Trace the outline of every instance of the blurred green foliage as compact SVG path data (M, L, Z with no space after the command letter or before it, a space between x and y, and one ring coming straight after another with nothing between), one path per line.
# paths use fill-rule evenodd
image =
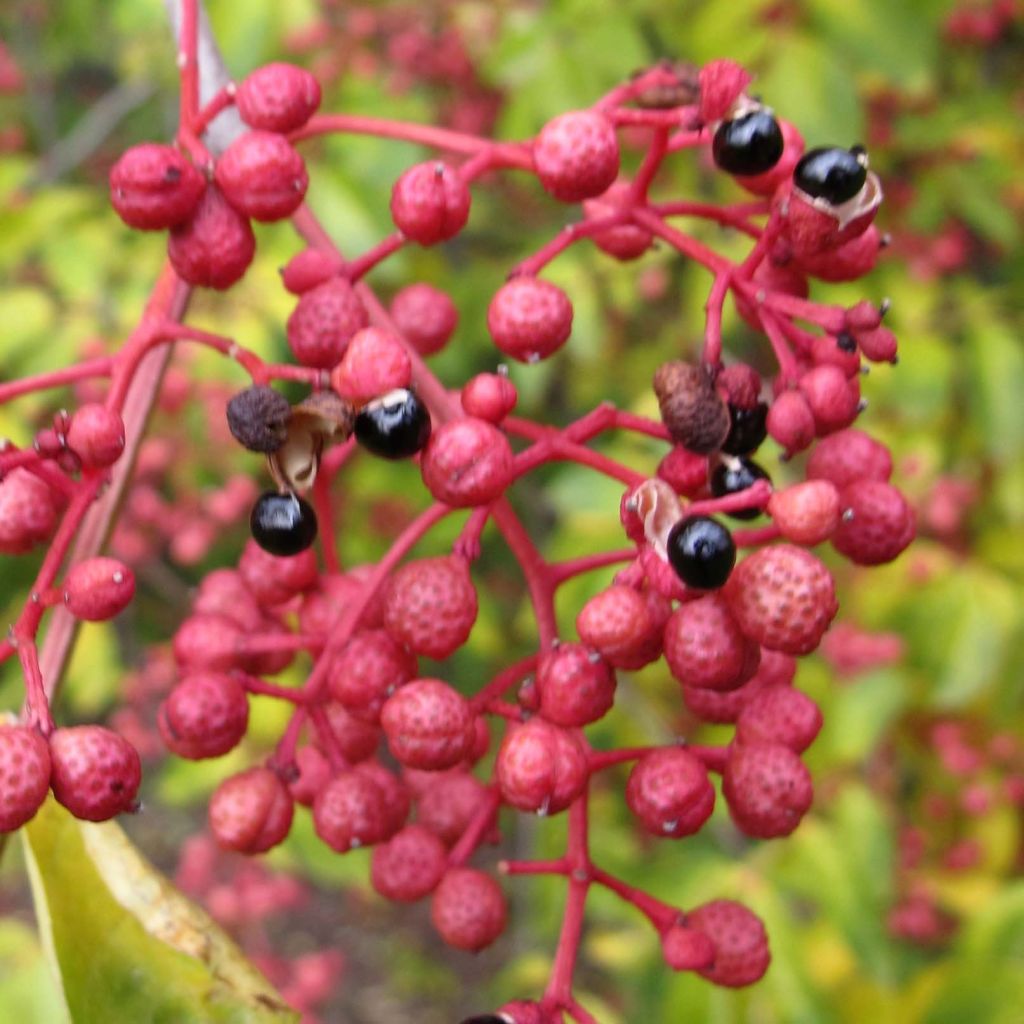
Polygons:
M618 773L595 796L594 859L682 907L720 896L742 897L766 920L775 957L767 978L748 992L728 992L664 968L651 929L608 894L594 893L578 985L582 1000L604 1022L691 1020L761 1024L1020 1024L1024 1019L1024 891L1020 813L1000 804L985 817L959 822L983 853L969 870L931 870L929 888L963 923L952 941L925 949L892 938L885 922L898 893L897 826L909 818L928 785L935 754L921 738L941 716L957 716L980 736L1022 731L1024 680L1024 346L1024 188L1021 184L1024 31L1019 21L987 46L948 40L943 31L950 0L761 0L542 4L461 0L418 7L425 24L459 27L487 85L502 93L497 134L528 137L552 114L588 104L635 69L662 57L740 59L757 74L756 90L814 144L866 142L889 195L881 222L894 236L889 258L863 283L815 288L836 303L892 297L890 322L902 340L899 368L876 367L862 385L870 404L863 423L893 446L897 479L919 506L922 538L893 566L865 572L837 564L844 618L869 628L898 631L907 645L902 664L839 681L820 658L803 665L798 680L821 704L827 726L809 756L820 796L814 813L788 841L741 842L720 807L706 833L681 845L641 841L627 820ZM89 346L113 350L135 322L162 259L162 238L126 231L106 206L105 172L126 144L173 134L176 97L173 52L158 0L11 0L0 14L0 33L28 79L22 95L0 97L0 122L17 126L24 140L0 155L0 362L4 379L67 364ZM665 250L619 266L584 245L558 261L548 273L571 293L577 313L572 344L543 366L513 369L523 412L563 422L605 398L649 414L651 369L699 339L708 277ZM486 305L510 267L556 233L567 215L529 184L510 176L478 190L468 232L446 247L402 252L371 275L384 297L415 279L450 290L462 314L455 342L432 362L452 387L496 361L484 327ZM378 909L374 981L419 1004L418 1020L441 1022L543 986L562 913L560 884L521 879L508 886L515 911L511 936L469 968L457 957L439 972L428 931ZM173 596L240 551L241 530L223 535L206 561L142 574L138 606L115 625L85 628L63 694L63 718L92 717L116 705L120 682L144 643L167 641L184 608ZM346 253L361 252L387 233L390 182L421 153L407 144L343 137L307 144L311 204ZM621 545L616 485L564 465L516 488L512 499L553 558ZM268 358L285 359L284 322L292 305L276 273L298 247L289 227L258 227L258 262L230 294L199 294L190 315L195 323L232 335ZM326 88L325 109L431 121L443 100L437 87L399 87L384 54L358 65L346 48L346 25L359 9L324 3L333 41L301 59L343 70ZM478 581L484 599L473 643L443 670L468 690L530 646L533 626L515 566L488 533ZM345 473L339 543L347 562L369 561L387 549L389 529L424 503L411 470L362 461ZM286 41L319 14L316 3L210 0L212 25L234 76L289 54ZM215 763L151 765L144 791L149 821L186 812L197 825L206 792L273 741L280 713L259 700L247 748ZM602 745L664 740L683 727L675 685L658 669L623 680L617 710L592 731ZM56 1020L39 959L14 918L0 928L0 1018L42 1024ZM326 887L366 887L366 856L329 854L303 820L274 860ZM153 430L186 430L195 459L174 468L168 495L215 483L222 464L202 462L203 417L158 414ZM657 194L738 198L736 188L683 155L658 179ZM67 395L45 394L0 407L0 434L24 444ZM510 820L505 844L518 851L559 851L564 823ZM0 559L0 606L11 621L35 569L34 558ZM725 347L770 371L765 346L730 310ZM610 572L575 581L560 594L559 615L568 635L579 604L608 581ZM238 373L206 353L182 361L191 381L239 381ZM952 480L974 495L953 526L936 515L936 495ZM657 449L632 438L610 438L608 452L653 471ZM170 848L141 820L126 825L166 863ZM126 105L112 125L88 121L111 95ZM708 242L737 255L743 243L715 229L695 228ZM364 1020L346 989L344 981L333 1019ZM9 707L21 700L16 672L4 666L0 686ZM25 882L9 856L1 879L8 894ZM444 526L423 550L440 550L455 536L458 523ZM239 454L234 467L258 476L259 463ZM71 163L61 139L87 142Z

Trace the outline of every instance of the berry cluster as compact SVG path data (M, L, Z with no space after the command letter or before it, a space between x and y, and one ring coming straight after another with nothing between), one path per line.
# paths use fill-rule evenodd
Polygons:
M507 902L496 878L469 862L497 829L502 806L541 816L569 813L567 852L555 861L501 861L501 873L563 875L570 892L551 979L539 1001L513 1003L479 1021L543 1024L594 1020L572 995L587 892L601 885L637 908L658 932L667 964L729 987L756 982L770 963L766 931L751 910L728 899L675 908L611 875L590 859L588 793L609 768L631 764L623 798L644 831L669 840L694 835L709 819L719 790L739 831L760 839L789 835L812 805L812 779L800 757L822 726L819 708L793 684L797 658L817 649L838 609L832 573L810 548L826 543L858 566L892 561L914 538L914 512L893 485L888 449L858 428L862 361L895 362L897 341L867 301L845 309L809 299L809 280L850 281L872 268L883 242L872 222L883 194L862 147L805 149L798 131L748 94L749 74L728 60L697 69L659 64L586 108L558 115L527 142L496 142L466 134L345 115L315 115L320 88L304 70L270 64L199 108L195 95L195 22L184 19L183 120L176 146L147 144L128 150L111 172L111 201L128 225L169 231L170 280L119 355L76 372L23 382L0 397L85 378L111 376L107 399L62 416L33 449L0 453L0 536L14 553L55 535L30 600L0 655L19 655L26 674L27 722L0 731L0 827L10 831L33 816L48 788L78 816L99 820L132 807L139 780L138 757L124 739L96 725L54 730L35 640L44 609L61 602L79 619L110 619L130 600L135 582L127 566L99 556L76 562L55 587L70 542L126 446L125 395L146 353L175 339L207 346L240 364L253 381L226 404L227 427L244 448L264 455L275 486L254 503L249 542L235 569L218 569L205 578L172 644L179 678L159 709L158 728L168 748L185 759L220 757L246 736L252 693L287 701L293 713L272 755L221 782L209 803L210 830L224 849L260 854L287 838L298 806L309 809L317 836L336 853L373 845L371 884L384 897L405 903L430 897L433 926L448 945L473 952L494 942L506 926ZM471 218L472 186L482 175L506 168L529 172L555 201L582 205L582 217L518 266L490 300L486 325L497 351L524 365L553 357L572 337L572 299L538 274L565 249L587 239L617 260L633 260L659 240L712 273L703 350L698 361L670 360L652 375L660 421L603 405L564 427L514 416L518 393L508 372L478 374L452 394L424 362L451 338L458 316L450 297L426 284L411 284L384 308L362 278L404 245L434 246L456 236ZM396 180L390 202L396 232L359 258L345 259L305 206L306 169L293 144L329 132L361 132L420 141L449 154L411 167ZM270 366L231 339L181 323L173 303L193 284L226 289L243 275L255 252L249 220L290 219L308 244L283 270L283 284L297 298L285 330L296 365ZM617 509L629 547L552 562L544 558L507 499L519 480L554 461L571 461L619 482L625 490ZM491 523L521 565L538 625L536 649L469 693L445 679L443 661L469 641L479 608L473 567ZM332 528L336 481L352 458L415 459L430 505L403 530L378 564L341 567ZM583 730L613 710L619 677L663 660L695 719L735 725L731 742L596 750ZM658 172L681 151L709 149L713 163L755 198L729 206L650 198ZM767 385L753 365L722 360L722 315L730 293L743 320L766 338L778 370ZM575 639L558 635L553 595L569 579L620 564L612 581L578 610ZM588 445L611 430L637 432L667 445L658 466L629 467ZM752 238L749 255L735 263L669 223L677 217L707 218ZM250 129L214 160L199 139L210 119L232 102ZM451 551L410 557L437 522L464 509L469 514ZM754 456L770 436L803 479L776 488ZM626 176L619 151L626 139L645 140L638 170ZM272 680L299 656L312 659L301 686ZM304 381L310 393L294 405L271 385L274 380Z

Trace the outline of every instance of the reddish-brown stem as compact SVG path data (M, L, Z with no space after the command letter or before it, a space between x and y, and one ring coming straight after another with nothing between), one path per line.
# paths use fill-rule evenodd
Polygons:
M448 862L450 866L460 866L468 861L496 820L500 804L500 798L497 788L492 785L476 810L467 828L449 853Z
M571 559L558 563L549 564L548 571L552 584L556 587L581 574L623 562L629 561L636 557L636 548L630 548L596 553Z
M630 206L646 205L648 192L651 184L666 155L669 127L657 127L654 132L651 142L633 181L630 192Z
M760 316L762 327L770 342L780 369L780 383L784 386L794 384L799 380L800 372L796 360L789 346L788 342L775 317L768 309L762 309Z
M757 547L780 538L781 533L778 527L774 523L757 528L733 531L733 540L737 547Z
M31 376L0 384L0 405L23 395L38 391L62 386L89 378L109 376L114 365L114 358L106 356L82 361L72 366Z
M299 704L303 703L301 690L269 682L259 677L246 674L239 677L245 688L250 693L281 699L294 704Z
M766 480L759 480L747 489L721 497L695 501L686 506L685 515L712 515L754 508L764 509L773 491L772 485Z
M473 711L478 713L493 700L503 695L535 669L538 659L538 655L534 654L521 659L508 666L499 673L473 696L470 703Z
M214 95L202 108L197 114L190 127L192 132L200 138L213 120L226 109L234 104L236 88L234 83L228 83L220 88Z
M395 232L384 239L361 256L352 260L345 268L345 275L353 282L357 281L385 259L399 250L406 244L406 238L399 232Z
M595 866L591 870L592 881L603 886L616 894L624 901L632 905L648 918L660 934L678 920L680 913L678 909L666 904L643 891L626 883L607 872Z
M632 212L632 219L639 225L646 228L676 249L683 255L703 265L716 275L731 269L732 263L695 239L666 224L662 219L647 209L637 209Z
M334 473L324 473L322 467L316 478L311 491L312 504L319 524L318 535L319 544L327 571L331 573L340 572L340 564L337 543L334 504L331 499L330 488Z
M724 302L730 286L731 278L731 270L716 275L705 304L706 319L702 360L707 366L718 368L721 364L722 338L722 322Z
M527 275L532 276L538 273L554 259L577 241L625 223L629 218L628 213L624 211L603 217L578 222L564 227L561 232L543 246L532 255L515 266L508 277Z

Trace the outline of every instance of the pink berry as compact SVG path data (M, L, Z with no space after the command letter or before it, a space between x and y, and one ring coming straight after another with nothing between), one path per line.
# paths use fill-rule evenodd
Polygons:
M382 803L384 814L384 833L381 839L388 839L396 833L406 824L411 806L411 798L406 784L396 774L384 767L379 761L371 759L356 765L353 770L359 775L372 781L378 788L382 796Z
M680 605L668 620L663 637L666 662L674 677L684 686L720 690L734 689L751 677L757 668L760 652L756 645L749 640L732 614L726 601L720 594L711 594Z
M507 905L500 886L488 875L473 868L453 867L448 870L434 891L431 907L431 918L435 928L447 944L461 950L476 952L493 943L505 928L507 916Z
M588 766L585 752L574 734L540 719L536 718L509 729L498 751L496 766L497 781L504 801L514 807L544 815L557 813L568 807L582 792L588 778Z
M769 409L766 424L769 435L790 455L806 449L814 440L816 433L816 427L814 415L806 397L799 391L786 391L776 397Z
M51 535L57 524L57 507L48 485L24 468L16 467L0 480L0 554L15 555L29 551L36 544L46 541Z
M390 312L395 327L420 355L427 356L441 351L452 336L458 323L458 311L448 294L426 283L415 283L400 290L391 301Z
M255 220L267 222L279 220L291 215L303 201L308 185L308 176L303 159L282 135L261 131L251 131L236 138L218 159L215 168L215 180L229 203L240 213Z
M706 934L676 922L661 934L662 955L667 965L675 971L706 969L713 964L715 957L715 948L710 938Z
M217 569L207 574L201 582L192 604L193 614L218 615L229 619L241 630L251 633L257 632L264 624L263 614L252 593L246 585L238 571L227 569Z
M174 635L172 646L175 661L179 666L192 670L206 669L212 671L225 672L240 666L242 634L236 623L222 615L208 614L194 614L183 620Z
M327 737L317 736L317 744L325 751L336 748L349 764L357 764L371 758L376 754L380 738L380 729L375 725L355 717L339 702L332 700L324 703L322 707L332 742L328 744Z
M294 803L286 786L275 772L265 767L253 767L222 781L211 796L208 811L209 825L216 841L222 848L250 854L265 852L283 841L289 833L294 813Z
M758 838L774 838L788 835L794 830L810 807L813 799L813 788L810 774L796 753L788 747L778 743L742 743L731 746L722 779L722 791L737 827L747 835Z
M391 694L414 677L417 670L416 658L383 629L357 631L332 665L328 681L331 693L353 716L373 724L378 722L382 706Z
M807 478L830 480L839 490L859 479L869 479L885 482L889 480L893 467L891 454L885 446L862 431L851 428L833 434L819 441L809 456L807 464Z
M770 960L768 941L764 926L757 916L740 904L729 900L715 900L696 908L686 915L686 923L688 927L705 935L710 939L714 950L714 959L709 966L697 969L701 975L716 984L727 987L741 987L752 984L761 978L767 970Z
M487 787L468 771L460 770L438 775L418 800L417 815L419 822L436 834L448 846L454 845L462 835L487 795Z
M831 537L839 523L840 507L839 493L833 484L826 480L809 480L774 492L769 499L767 510L784 538L800 546L813 546Z
M640 758L631 772L626 786L626 803L648 831L655 835L678 838L698 832L713 810L715 795L705 767L697 757L682 748L674 747L653 751Z
M915 536L916 522L913 510L899 490L887 483L878 480L862 479L848 484L838 495L842 512L839 523L832 537L832 545L841 553L858 565L877 565L892 561L908 546Z
M372 845L385 839L388 833L388 821L385 804L385 793L381 787L370 775L351 770L338 774L316 797L313 806L313 822L317 835L333 850L342 854L362 845Z
M789 686L795 674L795 659L791 656L767 649L762 649L758 670L747 682L731 691L715 691L704 688L682 687L683 699L688 711L700 720L713 723L735 722L742 709L763 689L774 686Z
M540 714L550 722L565 727L581 727L601 719L613 705L616 683L615 673L597 652L577 643L562 643L557 648L543 654L538 664L535 683L540 702Z
M84 468L91 469L105 468L112 465L120 458L125 446L125 427L121 416L115 411L97 403L82 405L73 415L67 434L67 447L78 456Z
M708 485L709 464L707 456L697 454L680 445L675 445L663 458L657 467L657 476L668 483L677 494L694 497Z
M454 507L470 507L487 504L501 496L510 482L513 468L513 454L506 436L491 423L471 417L448 421L432 432L421 459L421 470L425 486L437 500Z
M317 585L318 577L318 568L315 554L311 548L295 556L276 556L259 547L253 540L248 540L238 564L238 572L243 582L262 607L269 608L282 604L302 592L308 591Z
M723 368L715 379L715 386L724 399L732 406L745 410L753 409L759 402L763 384L760 374L752 367L745 363L735 363Z
M541 130L533 144L534 163L542 186L554 197L565 202L575 202L599 196L611 186L618 175L620 159L618 142L614 126L604 114L593 110L570 111L552 119Z
M453 766L465 757L471 744L472 712L466 699L449 685L438 679L422 678L411 681L388 698L381 711L381 721L391 752L400 763L416 768L437 770Z
M385 843L375 847L371 862L370 879L373 887L378 893L388 899L401 902L415 902L432 892L441 879L447 866L447 851L441 840L432 832L421 825L413 824L405 827Z
M498 425L516 407L518 396L516 387L505 373L481 373L471 378L463 387L461 393L461 404L467 415Z
M188 219L195 210L206 187L206 179L181 152L169 145L146 143L131 148L122 155L111 169L109 178L111 203L122 220L131 227L143 230L159 230L173 227Z
M856 417L859 410L859 387L856 381L850 381L842 370L833 365L824 365L813 368L801 376L799 386L812 412L818 434L825 434L848 427Z
M500 288L491 301L487 315L488 328L497 347L508 356L523 362L535 362L551 355L567 341L571 332L573 316L572 306L564 291L549 282L528 276L521 276L512 279Z
M412 371L410 356L399 338L389 331L372 326L360 329L351 337L340 362L331 373L331 384L336 392L357 405L361 405L392 390L409 387Z
M384 596L384 626L394 638L415 653L440 660L455 652L467 640L477 615L477 597L465 560L451 555L417 560L407 563L396 572L386 586Z
M321 99L321 89L315 77L303 68L285 63L271 63L256 69L241 82L236 93L236 104L242 120L253 128L272 132L287 133L301 128L318 107Z
M344 262L334 253L328 250L315 248L308 248L296 253L280 271L284 287L293 294L300 295L340 274L344 268Z
M141 763L136 749L117 733L96 724L57 729L50 737L51 783L55 798L77 818L93 821L103 821L136 807L136 796L141 779Z
M162 737L169 748L180 756L191 759L218 757L233 749L245 734L248 723L249 706L245 689L235 677L220 673L203 671L189 674L171 692L161 705L158 717L158 724Z
M469 187L452 168L439 161L430 161L413 166L403 173L394 186L391 198L391 213L397 228L408 238L426 247L454 237L460 232L468 220L471 201Z
M800 259L800 266L811 276L829 282L853 281L865 275L874 268L882 248L882 237L877 227L871 225L865 232L841 245L821 252L804 254Z
M340 361L350 340L356 332L368 325L368 314L350 283L343 278L335 277L303 293L288 319L286 328L289 345L296 359L305 366L330 370Z
M191 217L172 230L168 245L168 255L177 274L188 284L225 290L240 280L253 259L255 252L255 238L248 220L234 209L216 186L211 185L205 191Z
M753 695L740 712L736 721L736 741L741 744L762 743L779 743L799 754L809 747L822 727L821 711L812 699L800 691L788 686L770 686Z
M629 222L596 231L590 236L597 248L622 261L634 260L644 253L652 246L653 236L649 231ZM632 199L632 183L627 181L617 181L598 197L585 200L583 204L586 221L596 221L622 213Z
M581 609L576 618L577 632L584 643L597 650L608 663L617 668L637 669L657 657L661 650L660 636L667 614L663 619L656 614L656 606L651 604L651 592L643 593L631 587L615 584L593 596Z
M94 557L81 562L72 568L65 579L64 600L70 612L77 618L88 621L105 621L119 614L130 603L135 591L135 578L130 568L118 560L105 557Z
M886 362L895 363L897 359L898 342L894 333L886 327L881 326L868 330L858 331L855 336L860 350L867 359L873 362Z
M46 741L35 727L13 724L0 724L0 833L12 832L31 820L45 799L50 785L51 767L50 751Z

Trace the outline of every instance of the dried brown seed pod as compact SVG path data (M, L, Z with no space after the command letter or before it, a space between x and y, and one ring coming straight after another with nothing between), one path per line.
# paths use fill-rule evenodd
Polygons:
M292 411L287 399L272 388L265 386L253 386L234 395L227 405L226 416L231 433L243 446L252 451L266 453L274 452L285 442Z
M677 360L663 363L654 374L653 387L658 399L662 418L672 438L688 449L699 454L708 454L718 449L728 435L730 424L728 408L714 387L713 375L709 368Z
M355 407L331 390L323 390L311 394L292 408L285 441L278 449L268 455L268 467L279 488L296 491L308 489L315 480L323 448L328 441L344 441L352 434L355 417Z

